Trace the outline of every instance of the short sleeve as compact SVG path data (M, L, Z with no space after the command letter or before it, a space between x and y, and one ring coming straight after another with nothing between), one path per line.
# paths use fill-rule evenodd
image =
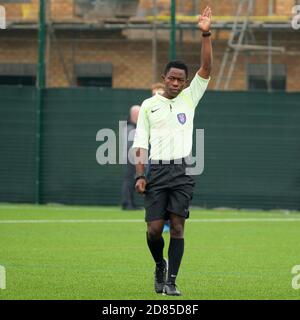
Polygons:
M190 100L193 106L193 108L196 108L198 104L205 92L207 88L210 78L206 79L205 79L201 77L197 73L191 82L189 87L184 90L183 91L183 95Z

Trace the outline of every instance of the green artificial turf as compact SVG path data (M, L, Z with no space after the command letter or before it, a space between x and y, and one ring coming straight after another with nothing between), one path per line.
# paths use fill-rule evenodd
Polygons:
M167 300L171 298L153 293L153 276L154 266L145 241L144 211L122 211L116 207L87 207L54 205L42 206L1 204L0 209L0 264L6 268L6 289L0 291L0 299L133 299L137 300L156 299ZM218 210L201 210L196 208L191 210L191 218L186 222L185 239L185 251L177 283L184 296L175 299L300 299L300 289L296 290L292 288L292 268L296 265L300 265L300 213L256 211ZM165 242L165 257L168 249L169 234L164 234Z

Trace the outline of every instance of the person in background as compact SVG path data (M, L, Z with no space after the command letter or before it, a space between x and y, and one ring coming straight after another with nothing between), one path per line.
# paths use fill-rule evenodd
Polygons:
M129 151L133 145L133 141L128 141L131 139L128 139L129 135L133 136L136 128L137 121L139 113L140 107L139 105L135 105L130 108L129 116L127 122L127 126L126 130L123 134L123 138L127 140L127 146L126 150L127 164L125 165L125 169L122 186L122 190L121 202L123 210L136 210L140 209L135 205L134 199L135 187L135 178L134 180L135 172L135 165L130 162L128 158Z
M163 83L157 82L158 83L154 83L151 87L152 91L152 95L153 97L156 93L160 93L158 94L163 95L164 91L164 85Z

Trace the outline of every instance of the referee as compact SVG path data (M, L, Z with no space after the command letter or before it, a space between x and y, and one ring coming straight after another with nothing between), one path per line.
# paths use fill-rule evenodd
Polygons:
M144 101L140 109L133 147L136 155L136 189L140 194L144 194L145 218L147 225L147 242L149 249L156 264L154 287L156 292L172 296L182 295L176 286L176 280L184 250L184 229L185 221L189 216L189 204L193 194L194 182L193 178L186 174L186 164L184 160L191 153L192 147L193 119L195 110L207 87L209 81L212 64L212 48L210 36L211 16L211 9L207 7L199 17L198 26L202 33L201 66L188 87L188 67L181 61L170 61L165 68L163 77L165 88L163 95L158 94ZM164 241L162 234L165 220L170 220L170 242L168 250L168 261L163 257ZM145 174L145 164L147 160L149 142L151 146L149 172Z

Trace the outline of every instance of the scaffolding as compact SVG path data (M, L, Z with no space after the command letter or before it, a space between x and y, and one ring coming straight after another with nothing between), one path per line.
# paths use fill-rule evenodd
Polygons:
M218 75L215 87L216 91L221 89L228 90L233 73L236 66L237 59L240 51L259 51L263 50L268 52L268 90L271 91L272 67L272 52L278 52L285 53L285 47L276 47L272 45L272 29L268 27L268 41L267 45L255 45L247 43L248 37L246 37L247 32L255 43L255 37L250 27L249 29L249 23L253 14L254 0L240 0L237 9L235 22L232 27L225 52ZM271 18L273 12L273 0L269 0L269 13ZM241 17L242 10L246 10L246 15Z

